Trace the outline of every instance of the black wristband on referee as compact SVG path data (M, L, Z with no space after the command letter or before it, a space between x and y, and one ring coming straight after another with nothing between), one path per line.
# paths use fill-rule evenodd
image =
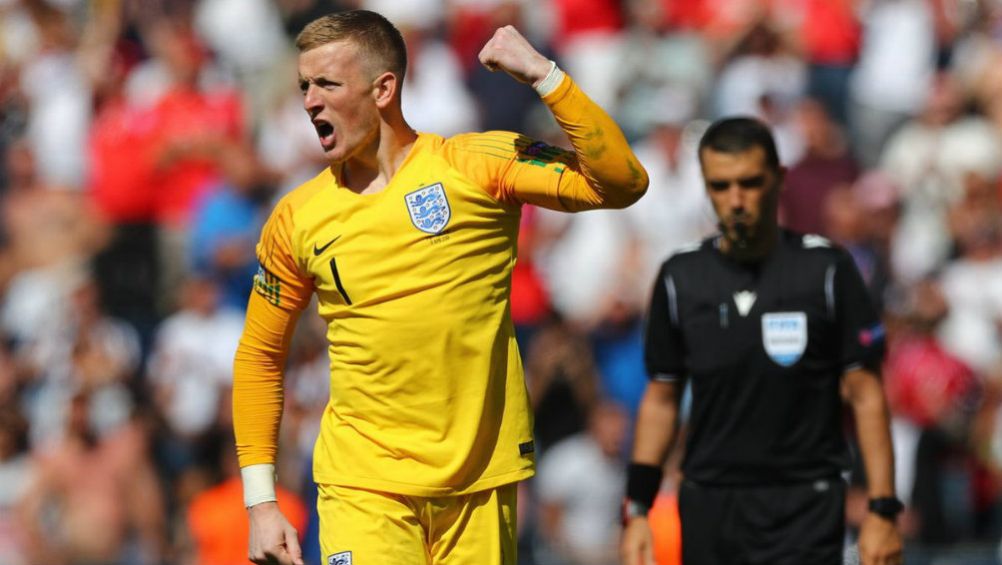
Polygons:
M648 508L652 507L661 485L662 477L662 468L658 466L636 463L630 463L627 469L627 475L626 498L640 503Z

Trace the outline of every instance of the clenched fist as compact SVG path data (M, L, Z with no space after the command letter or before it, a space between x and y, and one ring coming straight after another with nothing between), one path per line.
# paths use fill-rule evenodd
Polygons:
M534 86L544 79L551 69L551 62L536 50L515 27L508 25L496 30L494 34L479 53L479 60L487 68L492 71L503 70L517 80Z
M298 533L282 514L275 502L266 502L254 506L248 509L249 519L249 560L258 565L303 565L302 553L298 539Z

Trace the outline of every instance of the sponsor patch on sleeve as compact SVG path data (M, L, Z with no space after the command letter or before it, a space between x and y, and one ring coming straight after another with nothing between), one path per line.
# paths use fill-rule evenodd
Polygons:
M281 303L281 282L279 278L267 270L262 266L259 265L258 270L253 280L253 287L256 292L266 298L272 305L279 306Z
M883 324L879 322L870 327L859 331L859 344L865 347L870 347L876 344L883 342L886 333Z
M537 141L519 149L517 160L524 163L544 167L551 163L568 158L569 154L567 150L557 147L551 146L543 142Z

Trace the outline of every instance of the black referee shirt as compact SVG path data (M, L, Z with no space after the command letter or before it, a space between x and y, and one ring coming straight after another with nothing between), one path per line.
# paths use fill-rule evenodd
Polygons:
M742 265L717 250L717 237L706 240L699 247L678 252L662 265L651 300L645 347L646 366L652 380L692 382L692 402L683 470L687 479L702 483L727 485L784 483L834 477L848 465L847 451L843 435L840 377L848 369L860 366L877 369L884 351L884 330L850 255L821 237L782 231L777 247L759 263Z

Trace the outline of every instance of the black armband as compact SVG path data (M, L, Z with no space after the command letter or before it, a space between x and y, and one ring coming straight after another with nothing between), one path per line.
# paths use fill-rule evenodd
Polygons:
M630 463L627 469L627 476L626 497L643 505L648 508L652 507L661 485L662 477L662 468L658 466L636 463Z
M904 508L903 503L895 497L881 497L868 499L868 510L888 520L894 521L897 516Z

